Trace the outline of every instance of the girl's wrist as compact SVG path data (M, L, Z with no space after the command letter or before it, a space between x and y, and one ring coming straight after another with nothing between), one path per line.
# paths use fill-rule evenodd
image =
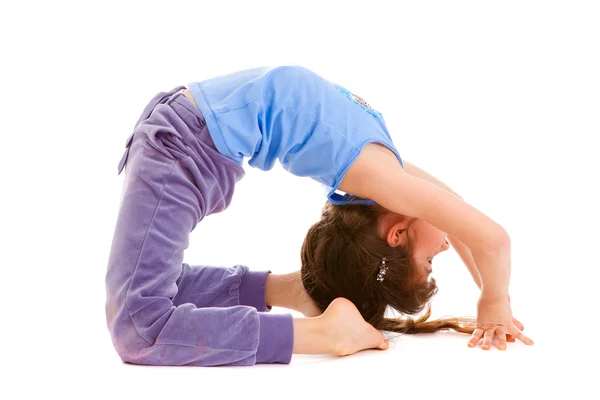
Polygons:
M508 293L508 289L497 287L492 287L484 285L481 288L480 297L487 300L494 300L507 301L509 297Z

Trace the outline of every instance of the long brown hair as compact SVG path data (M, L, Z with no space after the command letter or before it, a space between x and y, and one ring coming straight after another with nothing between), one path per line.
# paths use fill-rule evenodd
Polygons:
M337 205L327 202L322 210L321 219L310 227L301 248L301 277L304 288L320 310L324 311L335 298L343 297L353 302L365 320L377 329L402 333L428 333L446 329L452 329L460 332L471 333L475 327L474 318L445 318L432 321L427 321L431 313L430 301L438 290L435 279L424 280L419 277L418 268L411 256L412 250L411 245L392 247L377 233L379 218L390 211L377 204L371 205L357 204ZM424 313L418 318L386 318L385 313L388 306L407 316L419 314L425 309ZM382 257L386 257L387 270L383 281L377 281Z

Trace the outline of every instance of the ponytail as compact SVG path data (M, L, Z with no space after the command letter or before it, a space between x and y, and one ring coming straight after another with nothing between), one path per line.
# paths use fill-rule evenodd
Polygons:
M474 330L476 326L476 319L467 317L446 317L430 321L427 321L431 314L431 306L428 304L425 311L422 316L414 319L409 317L403 318L383 318L381 325L374 328L382 330L399 333L409 334L426 333L433 333L440 330L452 330L463 333L471 334Z

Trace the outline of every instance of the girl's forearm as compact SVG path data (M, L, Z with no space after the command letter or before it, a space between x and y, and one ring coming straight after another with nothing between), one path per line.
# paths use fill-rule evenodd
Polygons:
M481 278L471 252L469 248L458 239L448 234L448 240L463 262L467 268L473 279L478 288L481 289Z
M508 294L508 286L509 284L511 263L510 256L510 243L494 252L482 254L478 257L479 262L477 264L470 249L455 237L448 235L448 240L459 255L462 260L469 271L474 281L483 294L485 285L485 297L496 296L501 297Z
M478 250L478 254L474 255L471 249L456 238L448 234L448 239L459 255L469 271L478 287L484 291L487 296L500 295L504 292L508 293L508 286L510 275L510 244L507 240L508 246L502 246L496 250ZM455 192L447 185L427 172L404 159L404 172L433 184L447 191L464 200L462 197Z
M511 263L510 240L507 238L505 243L492 251L472 251L473 260L479 273L481 280L481 297L504 299L508 298L508 292L511 270Z

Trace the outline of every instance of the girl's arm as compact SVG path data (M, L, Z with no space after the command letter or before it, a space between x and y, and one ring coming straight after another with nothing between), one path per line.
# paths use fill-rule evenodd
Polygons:
M478 288L481 289L481 279L472 255L470 249L454 236L448 235L448 240L459 256L467 268ZM409 174L416 177L427 181L452 193L462 199L462 197L455 192L447 185L430 174L411 163L403 159L404 171Z
M353 164L347 171L339 187L342 191L373 200L393 212L423 219L468 246L481 278L481 293L478 305L477 327L474 331L468 345L473 348L483 337L483 349L491 348L493 337L498 337L498 349L505 349L507 340L513 337L531 346L534 342L521 333L522 325L512 317L508 294L511 266L510 238L507 233L501 226L454 194L425 180L406 173L392 152L382 145L370 144L365 146Z
M481 289L481 278L470 249L454 236L448 235L448 239L451 244L467 268L478 288ZM427 181L452 193L462 199L463 198L444 183L423 170L417 167L413 164L403 159L404 169L405 172L411 175ZM524 328L523 324L515 318L513 318L513 322L518 329L523 330ZM514 338L511 338L508 334L508 341L514 341Z
M448 234L448 239L450 243L458 254L463 262L467 268L473 279L478 288L481 289L481 278L470 249L456 238Z
M510 240L508 234L501 226L454 194L425 180L406 173L394 155L386 147L376 144L370 144L365 146L355 161L346 173L339 187L342 191L373 200L391 211L409 216L423 219L466 245L471 252L474 262L477 266L481 277L482 296L507 300L510 275Z

